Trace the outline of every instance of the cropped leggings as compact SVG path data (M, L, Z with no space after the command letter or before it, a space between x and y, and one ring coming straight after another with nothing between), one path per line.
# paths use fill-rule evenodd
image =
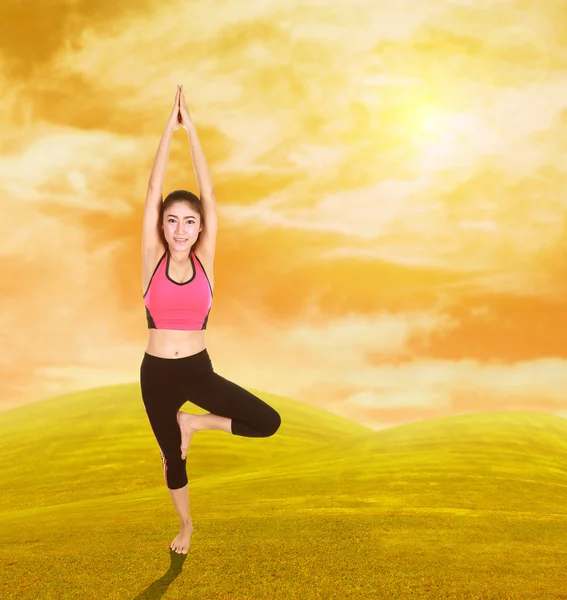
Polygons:
M185 486L188 482L186 471L186 459L181 458L181 434L177 419L177 412L185 402L189 401L211 413L232 419L231 426L231 434L248 437L267 437L273 435L278 429L281 423L281 418L278 412L259 398L245 389L215 373L206 348L196 354L176 359L158 357L145 352L140 368L140 382L142 396L146 412L159 447L163 464L165 483L169 489L178 489Z

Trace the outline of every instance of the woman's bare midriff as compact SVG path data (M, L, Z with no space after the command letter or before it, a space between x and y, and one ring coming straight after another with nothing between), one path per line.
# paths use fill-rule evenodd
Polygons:
M205 335L205 330L188 331L182 330L148 329L149 337L146 352L151 355L157 356L163 358L180 358L192 355L198 353L206 348Z

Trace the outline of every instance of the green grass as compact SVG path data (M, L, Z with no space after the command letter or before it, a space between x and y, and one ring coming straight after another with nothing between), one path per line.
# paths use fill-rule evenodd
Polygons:
M291 400L254 391L281 413L284 422L275 437L253 440L210 431L196 433L187 458L193 530L190 553L182 557L169 551L169 544L177 532L178 520L163 480L161 459L136 386L131 384L68 395L0 413L0 562L0 598L75 599L305 599L528 599L567 598L567 421L552 415L520 412L474 414L426 421L375 432L324 411ZM188 403L184 410L204 412Z
M0 510L50 505L137 491L163 485L163 477L160 453L145 411L137 384L125 384L66 395L17 408L0 414L0 456L2 456ZM222 472L246 471L249 466L270 466L277 460L300 456L330 444L335 440L343 441L374 434L369 429L317 408L273 395L269 395L251 390L277 409L286 412L286 422L276 436L262 440L224 435L220 432L206 431L197 433L191 445L191 460L187 460L187 470L190 481ZM187 402L182 409L188 412L201 413L207 412Z

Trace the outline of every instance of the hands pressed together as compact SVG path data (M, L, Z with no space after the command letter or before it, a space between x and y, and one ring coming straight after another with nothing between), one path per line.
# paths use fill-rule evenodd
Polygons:
M168 126L174 131L178 129L181 125L187 132L193 124L193 122L185 101L183 86L178 85L173 108L168 121Z

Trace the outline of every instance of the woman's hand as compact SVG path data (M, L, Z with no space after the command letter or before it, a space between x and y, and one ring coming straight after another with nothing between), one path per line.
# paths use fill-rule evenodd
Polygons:
M167 123L167 127L173 131L177 130L181 124L180 108L179 103L180 101L181 89L179 85L177 85L177 90L174 105L171 113Z
M190 114L186 104L184 94L183 85L181 85L180 111L181 122L181 126L187 131L189 130L189 127L194 125Z

